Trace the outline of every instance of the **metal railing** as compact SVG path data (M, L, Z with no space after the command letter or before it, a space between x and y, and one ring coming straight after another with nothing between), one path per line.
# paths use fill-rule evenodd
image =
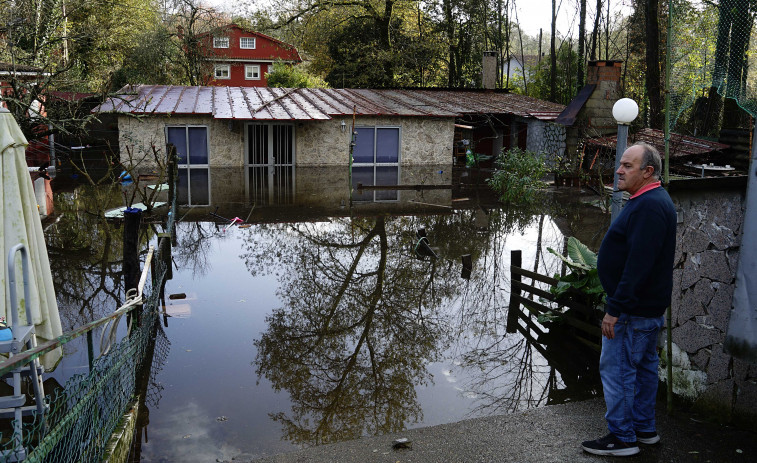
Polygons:
M136 292L127 295L127 301L112 314L68 332L33 349L18 353L0 363L0 375L4 375L82 336L87 335L89 372L72 376L63 387L48 394L45 400L50 407L44 417L34 414L23 419L23 447L26 452L26 462L52 461L57 463L101 461L106 451L106 445L135 398L140 375L145 365L149 366L151 354L159 325L159 298L170 264L162 253L170 253L170 244L163 247L160 242L157 251L150 246ZM14 457L12 432L0 423L0 450L8 450L3 461L18 461L24 458ZM127 336L115 343L117 324L126 314L129 327ZM104 342L101 346L101 355L94 357L93 334L102 327ZM172 199L167 229L173 229L176 213L176 197ZM149 296L142 297L151 267L152 283Z

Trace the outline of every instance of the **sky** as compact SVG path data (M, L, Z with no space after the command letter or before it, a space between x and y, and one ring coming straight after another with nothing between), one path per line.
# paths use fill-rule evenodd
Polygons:
M551 24L550 19L552 4L552 0L515 0L517 21L521 26L524 32L535 37L539 35L539 29L542 28L544 36L549 36ZM576 12L578 7L578 0L557 0L558 10L557 30L561 35L568 35L572 30L574 36L578 26L578 16ZM203 0L203 3L228 12L242 11L239 5L247 7L257 4L261 6L275 2L275 0L257 0L241 2L237 0ZM631 0L610 0L611 19L617 12L627 16L631 10L630 6ZM595 1L587 0L587 4L589 11L587 18L587 30L591 28L594 14ZM605 6L608 0L603 0Z

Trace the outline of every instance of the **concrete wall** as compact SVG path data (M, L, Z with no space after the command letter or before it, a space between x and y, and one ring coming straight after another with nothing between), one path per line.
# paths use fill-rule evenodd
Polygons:
M165 150L165 140L164 129L166 125L205 125L209 128L210 162L211 167L241 167L244 163L245 121L218 120L200 116L150 117L138 118L122 116L118 120L121 162L128 165L130 158L142 167L153 167L155 163L150 150L153 145L162 154ZM356 126L378 126L401 127L400 164L404 166L419 165L430 165L451 166L454 132L454 118L404 117L359 117L356 121ZM297 166L348 166L351 117L320 121L295 122L295 158ZM340 124L343 120L346 126L344 132Z
M672 334L674 361L673 384L675 393L693 402L695 409L726 422L738 423L757 430L757 364L751 364L733 357L722 350L730 316L736 269L738 265L744 207L745 189L744 184L714 189L708 179L689 182L702 184L679 189L672 181L671 193L678 212L678 227L672 308ZM666 371L661 367L661 377L666 378Z

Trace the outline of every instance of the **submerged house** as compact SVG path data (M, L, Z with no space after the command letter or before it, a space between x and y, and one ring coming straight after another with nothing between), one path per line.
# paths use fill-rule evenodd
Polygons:
M279 182L294 174L294 167L319 167L348 176L366 184L395 184L434 182L450 182L450 178L429 173L449 170L453 165L465 162L460 147L471 147L475 152L491 156L506 148L517 147L559 155L565 148L565 132L563 127L552 123L564 106L520 95L494 91L431 90L310 89L150 86L140 86L123 88L118 97L106 101L94 111L116 114L118 121L120 153L122 164L140 169L154 166L152 146L160 153L167 144L175 145L179 154L180 178L188 178L189 184L211 183L210 168L256 169L261 175L260 183ZM350 145L354 126L355 145Z

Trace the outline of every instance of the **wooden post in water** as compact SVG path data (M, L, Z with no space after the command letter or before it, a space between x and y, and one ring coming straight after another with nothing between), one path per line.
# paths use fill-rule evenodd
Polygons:
M510 301L508 309L506 332L509 333L515 333L517 328L517 315L519 310L521 290L517 285L513 285L513 282L520 282L521 278L520 274L516 274L512 271L512 267L522 267L522 250L513 250L511 253L511 269L510 274L511 278Z
M127 208L124 213L123 244L123 277L125 296L132 289L137 289L141 273L138 253L139 235L139 228L141 223L142 211L139 209ZM133 314L139 314L135 310ZM139 319L134 320L138 323Z

